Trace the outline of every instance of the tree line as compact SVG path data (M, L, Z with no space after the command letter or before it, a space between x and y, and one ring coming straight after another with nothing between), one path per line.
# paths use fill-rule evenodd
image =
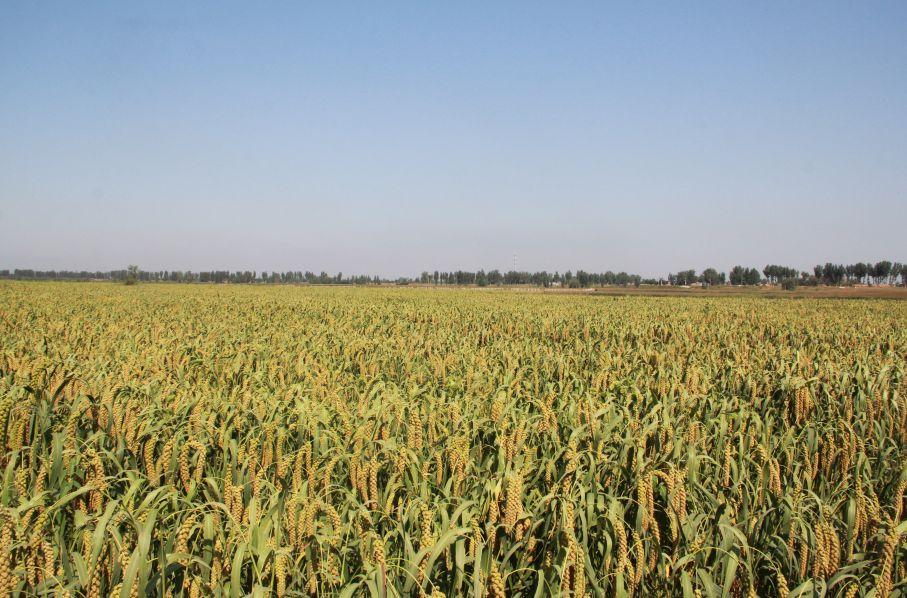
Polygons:
M199 283L226 283L245 284L260 283L283 284L301 283L316 284L355 284L360 285L399 282L377 276L363 275L344 276L342 272L330 274L323 271L318 274L310 271L261 271L232 271L222 270L200 271L145 271L131 266L127 269L104 271L34 270L28 269L0 270L0 278L26 280L125 281Z
M727 282L732 285L780 284L787 289L799 286L871 284L907 285L907 263L895 262L885 260L874 263L862 262L847 265L830 263L815 266L812 273L781 265L767 264L761 272L757 269L738 265L733 267L727 277ZM673 285L688 285L697 284L710 285L725 284L725 275L712 268L707 268L698 276L694 270L687 270L668 275L667 283Z
M329 274L323 271L319 274L309 271L232 271L222 270L200 271L145 271L133 266L120 270L100 271L38 270L26 269L0 270L0 278L27 280L51 280L145 282L216 283L250 284L257 283L280 284L405 284L414 283L462 286L466 285L489 286L510 285L563 286L582 288L597 286L623 286L664 283L656 279L644 279L638 275L619 272L590 273L582 270L560 273L517 271L481 270L474 272L460 270L451 272L423 272L417 277L404 277L392 279L365 275L345 276L341 273Z
M99 280L127 282L229 283L238 284L350 284L354 285L415 283L435 285L468 286L491 286L514 285L549 287L585 288L607 286L667 285L674 286L701 285L705 286L779 284L788 289L800 286L870 284L907 285L907 263L884 260L875 263L861 262L847 265L830 263L815 266L812 272L801 271L796 268L772 264L761 269L736 265L727 273L710 266L698 273L695 269L684 270L659 278L645 278L622 271L590 272L581 270L561 272L480 270L476 271L424 271L417 277L385 278L375 275L357 275L345 276L341 271L333 275L323 271L317 274L311 271L230 271L226 270L192 271L166 270L144 271L135 266L120 270L100 271L40 270L26 269L0 270L0 278L26 280Z
M822 281L826 284L837 285L844 283L854 283L895 284L900 277L902 284L907 283L907 263L902 263L885 260L874 264L859 262L854 264L846 265L828 263L814 266L814 277Z
M480 287L506 285L527 285L547 287L556 287L585 288L597 286L638 286L642 284L659 284L656 279L644 279L638 275L621 272L592 273L581 270L574 272L569 270L562 274L557 271L552 273L545 271L532 272L526 271L512 271L502 272L496 270L460 271L445 272L436 270L433 272L423 271L416 281L422 284L447 285L475 285Z

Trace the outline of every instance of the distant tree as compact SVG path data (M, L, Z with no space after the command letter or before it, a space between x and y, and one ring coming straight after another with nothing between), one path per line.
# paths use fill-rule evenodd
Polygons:
M696 274L695 269L689 269L678 273L678 275L683 280L682 284L689 285L693 284L699 281L699 278Z
M818 286L820 280L816 276L808 274L807 272L802 272L798 284L801 286L809 286L813 287Z
M799 276L799 272L797 269L779 265L768 265L763 268L763 273L769 282L776 283L786 278L795 278Z
M894 262L891 267L889 275L889 284L898 285L898 279L901 275L901 272L904 266L899 262Z
M733 267L729 275L729 280L732 285L756 285L760 283L761 279L761 275L758 269L754 268L748 268L738 265Z
M818 265L814 268L816 278L828 285L836 286L841 284L843 282L846 272L844 265L830 263L826 263L824 266Z
M739 265L735 265L731 270L729 274L729 281L731 285L741 285L746 284L746 268Z
M883 282L889 277L892 269L892 263L889 261L880 261L873 266L873 274L876 284Z
M139 278L139 267L136 265L129 265L126 270L125 283L127 285L132 285L136 284Z
M671 285L682 286L687 286L699 281L699 277L696 276L695 270L691 269L677 272L676 274L672 273L668 274L668 280Z
M724 272L720 273L715 269L710 267L705 269L700 276L702 282L710 286L724 284L725 280Z

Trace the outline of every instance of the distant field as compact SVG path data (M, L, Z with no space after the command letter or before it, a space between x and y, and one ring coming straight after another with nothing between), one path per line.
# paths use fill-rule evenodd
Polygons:
M138 285L0 282L0 595L239 596L249 595L502 596L544 595L649 596L903 595L907 588L904 493L907 484L907 304L903 289L670 290L671 297L644 297L651 289L612 289L577 292L217 285Z
M547 289L524 287L518 287L525 291L537 290L541 292L573 294L593 294L680 297L728 297L800 298L907 299L907 287L880 286L868 287L831 287L823 286L811 287L803 286L789 292L777 286L724 286L701 288L694 287L648 286L631 287L604 287L580 289L551 288Z

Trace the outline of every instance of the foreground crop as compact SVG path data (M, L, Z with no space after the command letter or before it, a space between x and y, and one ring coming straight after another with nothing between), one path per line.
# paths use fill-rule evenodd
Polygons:
M798 589L809 594L890 596L905 591L904 503L907 420L905 369L907 303L874 301L577 297L502 292L139 285L2 283L0 287L0 434L3 474L0 514L0 594L141 595L349 594L406 595L783 595Z

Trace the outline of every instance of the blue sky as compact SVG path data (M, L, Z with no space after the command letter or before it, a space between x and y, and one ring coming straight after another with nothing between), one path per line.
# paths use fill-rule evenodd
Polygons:
M0 7L0 267L108 269L135 262L145 269L300 269L407 275L426 269L510 268L515 251L520 269L621 269L653 276L680 269L780 263L807 268L819 261L907 260L907 3L574 3L570 2L346 3L52 3L12 1Z

